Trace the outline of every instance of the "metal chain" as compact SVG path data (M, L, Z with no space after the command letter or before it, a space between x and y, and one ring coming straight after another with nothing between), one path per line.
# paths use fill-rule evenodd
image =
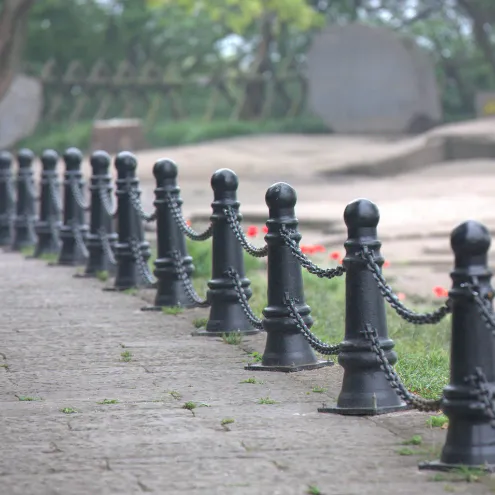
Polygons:
M74 199L80 208L84 210L89 210L90 207L88 203L85 201L84 196L80 188L80 184L76 178L71 177L69 180L69 184L72 195Z
M129 238L129 244L139 271L140 276L145 283L149 285L154 285L157 281L151 272L147 263L143 256L137 240L133 238Z
M89 253L86 246L78 224L76 222L72 222L72 231L75 241L76 245L80 252L83 258L87 258L89 257Z
M380 368L385 374L386 379L390 384L392 388L402 400L416 409L425 412L432 412L440 410L442 405L443 397L436 399L426 399L410 392L406 388L385 355L384 351L381 347L376 329L366 323L365 328L362 332L365 337L371 344L371 348L380 364Z
M11 178L7 178L5 182L6 185L7 199L9 205L9 209L12 213L15 208L16 201L15 184L15 179Z
M49 179L48 180L48 184L49 192L51 200L54 210L56 214L61 214L63 209L62 200L61 202L60 193L56 186L56 181L51 178Z
M112 200L108 190L105 184L102 182L98 184L98 189L100 201L104 208L107 214L111 217L115 217L117 214L117 205L112 204Z
M466 378L465 381L472 386L476 387L478 392L478 399L483 405L485 414L489 417L492 428L495 428L495 407L493 399L493 394L490 390L488 386L488 381L486 377L480 367L476 367L474 373Z
M237 218L236 212L230 207L226 207L223 211L226 217L227 222L231 228L235 236L241 245L248 254L254 257L262 258L268 256L268 246L266 245L260 248L257 248L248 241L245 236L241 226Z
M317 276L320 278L324 278L331 279L335 277L341 276L346 272L345 267L341 265L335 268L323 269L319 267L308 259L300 249L296 241L291 238L291 231L283 224L279 232L281 237L285 242L286 245L290 250L292 254L299 262L301 266L305 268L308 272Z
M59 249L61 244L60 239L60 234L59 229L56 228L56 224L52 220L48 222L48 224L52 238L54 239L55 243Z
M156 210L152 214L147 214L144 210L140 200L140 198L136 190L130 185L128 189L128 194L131 204L138 214L143 220L147 222L151 222L155 220L157 215Z
M323 342L310 331L297 309L295 303L297 302L292 298L290 298L287 292L284 297L284 302L291 317L295 322L297 327L313 349L324 355L335 355L339 354L341 346L340 344L331 345Z
M181 232L189 238L194 241L203 241L208 239L212 236L213 232L213 226L211 223L208 227L204 232L198 233L188 226L183 216L179 206L174 200L172 196L168 192L165 197L168 204L170 210L175 221Z
M108 261L111 265L115 265L117 264L112 247L111 247L106 230L102 227L98 230L98 234L101 242L103 251Z
M190 300L194 304L199 307L208 307L211 305L207 299L202 299L196 292L188 275L187 274L182 262L182 257L180 251L173 251L172 254L175 269L182 283L187 296Z
M236 270L231 267L229 267L226 272L227 276L233 281L234 285L234 289L237 295L239 303L241 304L242 309L250 323L257 329L264 329L263 325L262 320L257 317L250 306L241 281L239 275Z
M484 302L490 301L490 299L483 299L480 294L475 288L474 284L466 283L462 283L461 286L463 288L467 288L472 296L477 306L480 317L482 318L487 328L491 330L493 336L495 336L495 315L489 309Z
M29 177L25 177L24 180L26 187L27 194L31 197L31 199L35 201L39 199L35 188L34 180L33 180Z
M426 324L435 324L441 321L445 316L451 312L451 300L447 299L446 303L433 312L425 313L417 313L409 309L401 303L397 296L393 292L392 288L388 285L381 272L380 268L375 261L372 253L368 250L367 246L363 246L361 255L367 263L367 268L372 274L382 295L399 316L410 323L419 325Z

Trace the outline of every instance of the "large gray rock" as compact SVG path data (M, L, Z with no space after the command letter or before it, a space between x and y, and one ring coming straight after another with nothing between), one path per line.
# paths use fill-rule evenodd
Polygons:
M0 102L0 148L5 148L11 146L21 139L26 137L33 133L39 122L41 115L43 104L43 88L41 82L34 78L23 75L17 75L14 79L9 89L4 97Z
M426 131L441 120L441 107L433 63L425 52L411 40L402 38L387 29L357 24L343 26L330 26L316 36L308 55L309 98L312 110L324 120L336 133L378 133L383 134Z

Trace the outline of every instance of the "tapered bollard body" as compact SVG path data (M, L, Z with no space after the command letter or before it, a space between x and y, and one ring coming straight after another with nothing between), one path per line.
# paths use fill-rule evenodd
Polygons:
M136 157L128 152L120 152L115 159L115 165L118 175L116 192L118 204L117 208L118 214L117 219L118 241L115 246L115 251L117 266L114 290L124 290L144 285L140 272L140 262L147 263L151 253L149 243L144 240L144 230L141 220L130 199L129 188L133 188L139 198L138 181L135 174L137 165ZM140 255L140 260L136 259L132 243L136 246L136 255Z
M379 220L379 211L375 204L365 199L358 199L348 205L344 213L344 220L348 229L348 238L345 243L346 255L343 261L346 271L346 304L345 337L341 345L338 361L344 369L344 376L341 391L335 408L320 408L319 412L331 412L346 415L376 415L400 410L406 407L389 384L369 343L362 332L367 324L376 329L380 345L391 365L396 364L397 356L393 350L394 344L388 335L384 300L374 278L361 254L364 247L371 252L377 265L381 267L384 261L380 252L381 244L377 237L377 227Z
M12 231L15 206L15 199L14 184L12 172L12 165L13 157L8 151L1 151L0 154L0 246L9 246L12 241Z
M285 183L276 183L268 189L265 198L269 211L269 218L267 222L268 232L265 237L268 248L268 261L267 265L268 275L268 305L263 311L263 326L267 334L266 344L261 363L248 365L245 369L268 371L293 372L303 370L313 369L332 364L332 361L319 361L312 349L299 329L296 322L290 315L286 300L291 297L296 303L296 309L309 329L313 323L310 313L310 308L305 302L301 267L280 234L280 230L283 224L291 231L291 238L298 243L302 237L297 230L298 223L294 209L297 199L296 191L289 185Z
M157 218L156 222L157 228L157 258L154 263L155 267L154 274L157 279L157 291L155 299L155 307L175 306L192 307L196 305L188 296L176 266L177 261L174 257L175 252L180 258L180 262L186 275L190 277L194 269L191 257L187 254L185 237L174 218L165 195L170 194L177 205L181 207L180 189L177 185L177 167L175 163L166 159L156 161L153 171L156 180L155 199L154 204L156 208Z
M59 158L57 152L53 150L46 150L41 154L42 170L41 176L40 215L39 220L36 224L36 231L38 239L35 250L34 257L40 257L47 254L57 254L60 248L59 233L61 222L60 218L61 212L60 186L57 174L56 167Z
M36 243L35 224L36 220L36 195L33 177L32 165L35 157L32 151L27 149L21 149L18 153L17 157L19 166L17 178L17 193L16 214L14 220L14 232L13 237L12 250L18 251L24 248L34 246Z
M208 284L207 300L211 303L209 318L205 330L194 332L195 335L210 336L220 336L226 333L239 332L245 335L255 334L260 332L254 328L247 318L239 301L234 282L227 274L227 269L232 268L237 272L242 289L249 300L251 296L250 282L245 276L243 251L230 226L224 213L224 208L231 207L241 220L237 198L238 178L234 172L228 169L221 169L214 173L211 179L214 196L211 219L213 227L212 244L212 277Z
M85 273L86 276L95 276L99 272L104 272L113 273L116 265L112 264L113 258L113 253L117 239L117 235L114 231L113 222L112 199L112 178L109 172L111 161L110 155L104 151L96 151L91 155L90 162L92 169L92 174L90 187L91 195L90 222L90 230L86 239L86 245L88 249L88 258Z
M65 151L63 157L66 167L64 181L64 220L60 231L61 247L58 264L72 266L85 264L87 256L87 251L85 245L85 239L88 231L88 227L85 223L85 212L84 205L80 203L83 198L84 182L81 171L81 165L83 158L81 151L75 148L70 148Z
M455 255L455 267L451 274L453 285L449 294L452 306L451 322L452 326L450 383L444 390L442 408L449 420L446 441L439 461L420 464L420 468L444 470L464 466L495 466L495 429L491 424L493 420L493 399L492 395L495 390L495 340L492 334L493 327L489 328L480 312L477 299L484 307L489 319L493 320L491 273L487 267L487 255L490 244L490 236L488 230L476 221L468 221L458 226L451 234L451 245ZM473 290L479 295L473 297ZM483 388L487 393L483 394Z

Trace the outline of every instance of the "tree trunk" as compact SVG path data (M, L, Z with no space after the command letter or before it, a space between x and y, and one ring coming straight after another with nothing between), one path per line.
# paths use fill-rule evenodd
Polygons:
M36 0L4 0L0 15L0 102L7 91L16 73L20 59L22 46L25 36L25 29L29 10Z

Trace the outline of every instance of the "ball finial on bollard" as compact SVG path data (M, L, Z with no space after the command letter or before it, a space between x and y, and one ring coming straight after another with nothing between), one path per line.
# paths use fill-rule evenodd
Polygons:
M280 211L286 209L294 209L297 202L297 194L294 188L292 188L288 183L280 182L271 186L267 191L265 195L265 201L271 213L278 217Z
M55 150L51 149L46 149L48 150L44 150L41 156L41 160L43 168L43 170L55 170L59 157L58 153Z
M178 175L178 168L176 164L171 159L164 158L155 162L153 169L153 174L156 180L157 185L162 183L166 180L176 180Z
M80 167L83 160L83 154L78 148L72 147L66 150L63 155L63 158L66 165L66 170L78 170Z
M119 176L124 177L130 172L134 172L137 167L137 160L134 154L127 151L123 151L118 154L115 159L115 166L118 172Z
M213 174L211 178L211 186L214 192L215 200L219 197L223 198L224 197L229 196L233 193L237 191L239 183L237 175L232 170L228 169L220 169Z
M380 219L379 211L376 205L372 202L366 199L356 199L347 205L344 211L344 220L349 232L349 237L359 237L362 233L362 229L376 229Z
M93 175L102 175L107 174L110 166L111 161L111 157L106 151L100 150L95 150L91 155L90 160L90 164L92 168Z
M11 153L7 151L0 151L0 169L10 169L13 159L13 157Z
M17 157L20 168L29 168L34 160L35 156L33 152L30 149L24 148L18 151Z
M486 255L490 247L491 241L490 234L487 228L480 223L472 220L470 220L461 224L452 231L450 240L452 249L457 259L469 257L469 258Z

